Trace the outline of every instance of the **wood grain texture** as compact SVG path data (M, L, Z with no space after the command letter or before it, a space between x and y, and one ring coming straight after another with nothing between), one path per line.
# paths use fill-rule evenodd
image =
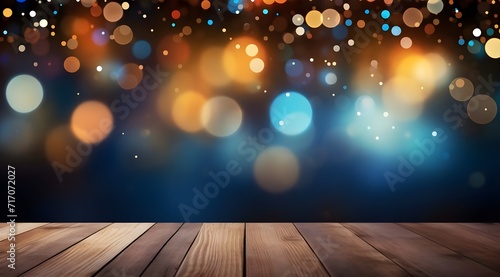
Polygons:
M181 265L176 276L229 276L234 277L243 276L244 242L244 235L245 223L205 223L201 228L195 241Z
M412 275L418 276L499 276L496 272L447 248L440 245L404 228L395 224L389 223L358 223L354 224L342 224L386 256L401 266Z
M91 276L94 274L121 251L153 225L153 223L116 223L108 226L55 256L47 261L27 272L24 276Z
M16 235L19 235L26 232L45 225L49 223L16 223ZM0 241L3 240L7 239L9 232L10 227L7 223L3 223L0 228Z
M314 251L332 277L333 276L410 276L407 272L379 252L342 225L337 223L295 223L296 227Z
M460 224L440 223L409 223L400 225L447 248L476 261L495 270L500 274L500 237L499 237L476 231Z
M110 224L108 223L89 224L83 223L53 223L44 225L28 232L16 236L16 266L15 270L10 270L6 273L8 261L4 258L0 259L0 276L17 276L38 265L82 240ZM3 252L8 247L9 241L5 240L0 242L0 248Z
M312 250L305 241L296 228L292 223L247 223L246 230L246 276L328 276L327 272Z
M474 230L476 230L487 234L492 235L499 237L500 237L500 225L495 224L491 223L460 223L460 225L462 225Z
M194 241L203 224L201 223L185 223L179 230L167 243L160 251L141 276L150 277L170 277L175 276L183 260Z
M169 239L177 232L182 225L182 223L157 223L143 234L123 251L94 276L107 276L114 277L123 275L134 276L139 276Z

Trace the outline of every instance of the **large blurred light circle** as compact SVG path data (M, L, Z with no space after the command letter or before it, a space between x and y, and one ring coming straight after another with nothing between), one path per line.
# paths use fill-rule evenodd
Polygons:
M255 58L250 61L249 66L253 73L258 73L262 72L265 66L264 62L259 58Z
M291 59L287 61L285 65L285 70L286 74L292 77L297 77L301 75L303 73L304 67L301 61L296 59Z
M121 25L117 27L116 27L113 33L114 38L115 42L121 45L125 45L131 42L133 38L133 32L131 28L127 25Z
M86 101L79 105L74 111L71 118L71 129L74 135L81 141L85 143L98 143L105 139L108 136L112 129L113 123L113 117L111 112L107 106L100 102L96 101Z
M126 90L130 90L136 87L141 82L143 77L143 73L141 69L140 70L139 65L132 63L130 63L125 65L120 68L117 81L119 86L124 89Z
M8 104L17 112L22 113L28 113L36 109L40 104L43 98L43 90L42 86L38 80L34 77L30 75L20 75L13 78L8 84L6 90L6 96Z
M440 0L429 0L427 3L427 9L428 9L430 13L434 14L438 14L439 13L443 10L444 6L443 2Z
M485 51L487 55L491 58L496 59L500 58L500 39L496 38L491 38L486 42L485 47Z
M273 193L279 193L287 191L297 183L299 177L300 167L299 163L295 155L289 150L283 147L270 147L260 153L255 162L254 167L254 172L255 178L259 186L265 191Z
M172 112L173 121L178 127L187 132L196 132L202 129L201 118L201 114L204 103L205 104L206 100L204 96L198 93L192 92L186 92L177 97L173 103Z
M460 77L455 79L454 79L449 86L449 90L451 95L455 100L460 101L466 101L470 99L473 95L474 91L474 86L472 82L468 79L466 78Z
M369 115L373 114L376 110L376 104L373 98L369 96L361 96L356 100L355 105L355 111L360 113L360 115Z
M133 44L132 52L135 57L139 59L146 59L151 53L151 47L149 43L147 41L143 40L140 40Z
M119 3L115 2L110 2L105 6L103 10L103 14L106 20L110 22L116 22L121 19L123 15L123 11L122 7Z
M67 58L66 58L63 64L64 67L66 71L70 73L74 73L78 71L80 67L80 62L77 57L71 56Z
M423 15L421 11L419 9L415 8L408 8L403 14L403 20L405 24L409 27L413 28L418 27L420 26L423 20Z
M333 9L326 9L322 14L322 22L325 27L329 28L333 28L337 26L340 22L341 18L340 14L335 10Z
M316 10L310 10L306 15L306 16L305 20L308 26L312 28L317 28L321 25L323 21L322 17L322 13Z
M330 85L334 85L337 81L337 77L335 73L331 72L330 72L325 75L325 80L326 84Z
M495 117L497 113L497 105L494 99L487 95L476 95L470 100L467 106L467 112L471 120L479 124L487 124L491 122Z
M46 138L45 145L45 152L48 162L58 162L65 165L68 152L66 148L67 145L76 145L78 141L74 137L68 125L62 125L50 131Z
M469 182L471 186L475 188L479 188L483 186L486 180L484 174L476 171L477 172L473 172L469 177Z
M201 114L201 122L206 131L215 136L220 137L229 136L238 130L241 124L243 115L241 108L236 101L228 97L223 96L219 96L209 99L203 106Z
M313 115L312 108L306 97L296 92L285 92L276 97L272 103L270 110L270 116L272 125L280 132L287 135L297 135L305 131L311 124Z
M304 17L300 14L295 14L292 18L292 23L297 26L301 26L304 22Z

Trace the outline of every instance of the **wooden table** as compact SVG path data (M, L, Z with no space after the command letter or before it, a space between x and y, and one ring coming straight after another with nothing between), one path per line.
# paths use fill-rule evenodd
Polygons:
M121 277L144 276L350 276L500 276L500 224L444 223L261 223L57 223L18 223L16 238L16 270L9 269L6 254L10 243L7 239L8 225L0 225L0 254L0 276L102 276Z

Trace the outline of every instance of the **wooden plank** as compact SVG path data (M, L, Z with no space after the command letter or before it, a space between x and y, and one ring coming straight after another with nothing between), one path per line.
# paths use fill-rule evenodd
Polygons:
M94 276L110 276L112 277L125 275L128 276L139 276L153 259L165 244L179 229L182 225L182 223L157 223L130 245Z
M410 276L407 272L379 252L342 225L337 223L295 223L296 227L314 251L328 271L333 276Z
M420 235L482 264L500 273L500 238L495 236L476 231L460 224L440 223L407 223L400 225Z
M175 276L183 260L198 234L203 224L201 223L185 223L179 230L167 243L161 250L141 276L154 277L158 276L169 277Z
M312 250L292 223L248 223L246 227L246 272L247 276L328 276L327 272Z
M153 225L153 223L116 223L110 225L69 248L47 261L27 272L24 276L91 276L94 274L121 251Z
M498 273L453 251L427 239L398 225L390 223L358 223L354 224L342 224L361 238L374 247L379 251L402 267L412 275L417 276L498 276Z
M15 230L16 235L19 235L26 232L45 225L49 223L16 223L16 232ZM9 231L10 227L8 224L5 223L4 222L0 228L0 241L8 238Z
M36 266L94 233L110 224L102 223L98 224L72 223L53 223L44 225L31 231L16 236L16 261L15 270L11 270L6 274L8 261L4 258L0 259L0 276L17 276ZM0 249L8 249L9 241L5 240L0 242Z
M459 224L467 227L481 232L499 237L500 237L500 225L495 224L491 223L461 223Z
M244 237L245 223L204 223L197 237L180 267L176 276L230 276L232 277L243 276L244 242Z

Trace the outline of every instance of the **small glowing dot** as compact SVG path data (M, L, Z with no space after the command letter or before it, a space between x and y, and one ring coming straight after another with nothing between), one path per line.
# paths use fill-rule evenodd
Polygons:
M100 72L103 70L102 66L97 66L96 69L99 73Z
M125 135L125 133L123 132L120 134Z
M284 121L282 120L280 120L279 123L280 126L283 126L284 125Z
M361 112L357 112L357 114L356 112L357 116L361 116Z
M389 113L388 112L384 112L383 115L384 117L388 117L389 115Z
M286 94L286 97L290 97L290 93L288 91Z
M138 155L135 155L134 158L137 159L138 157Z
M376 136L375 139L378 140L380 139L379 136Z
M392 126L393 131L396 127L394 126Z
M436 137L438 133L435 131L433 131L432 134L433 137Z

